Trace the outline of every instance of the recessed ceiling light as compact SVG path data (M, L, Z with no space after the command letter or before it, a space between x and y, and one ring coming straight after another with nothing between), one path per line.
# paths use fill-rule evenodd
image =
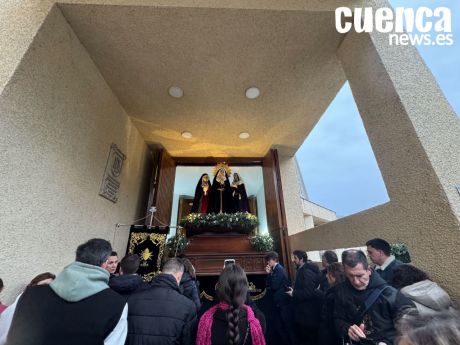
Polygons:
M175 98L181 98L183 95L184 94L182 89L180 87L176 86L171 86L168 91L170 95L171 96Z
M192 133L187 131L183 131L181 134L182 137L187 139L191 139L192 137Z
M242 132L239 134L239 138L242 139L248 139L250 136L250 134L246 132Z
M260 94L260 90L256 87L251 87L246 90L246 97L249 99L253 99L257 98Z

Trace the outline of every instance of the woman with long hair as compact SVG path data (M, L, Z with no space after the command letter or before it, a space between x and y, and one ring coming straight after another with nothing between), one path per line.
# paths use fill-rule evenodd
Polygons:
M199 345L265 345L265 340L261 323L255 314L252 308L244 304L247 297L248 287L248 283L246 275L243 269L238 264L232 264L225 267L220 276L217 285L217 298L219 303L206 311L200 319L196 344Z
M335 345L341 343L341 338L337 333L334 326L334 319L333 315L334 309L334 303L336 288L337 284L344 282L346 278L342 264L337 262L333 262L326 267L326 275L329 288L324 292L322 309L320 315L321 320L320 324L318 337L319 339L319 344L324 345Z

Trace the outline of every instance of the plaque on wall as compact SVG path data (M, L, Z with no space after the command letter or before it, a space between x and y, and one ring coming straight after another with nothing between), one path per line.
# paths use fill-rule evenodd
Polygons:
M120 178L123 162L127 157L120 151L116 145L112 143L109 154L103 178L99 194L105 198L115 203L117 202L120 185Z

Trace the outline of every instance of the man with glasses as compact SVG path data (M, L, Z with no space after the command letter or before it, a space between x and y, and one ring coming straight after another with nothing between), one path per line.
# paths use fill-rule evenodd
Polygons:
M344 283L337 286L334 315L334 321L338 332L352 344L370 344L389 345L393 344L396 337L396 331L394 323L402 314L415 307L411 301L394 288L390 286L377 274L370 268L365 254L359 250L347 250L342 253L342 262L347 279Z

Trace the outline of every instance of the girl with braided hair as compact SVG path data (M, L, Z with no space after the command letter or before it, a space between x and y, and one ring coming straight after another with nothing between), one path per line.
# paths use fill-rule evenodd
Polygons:
M196 344L199 345L265 345L265 340L262 326L265 327L265 319L256 309L254 310L245 304L248 291L248 283L246 275L243 269L238 264L232 264L225 267L220 276L217 285L217 298L219 303L206 311L200 319Z

